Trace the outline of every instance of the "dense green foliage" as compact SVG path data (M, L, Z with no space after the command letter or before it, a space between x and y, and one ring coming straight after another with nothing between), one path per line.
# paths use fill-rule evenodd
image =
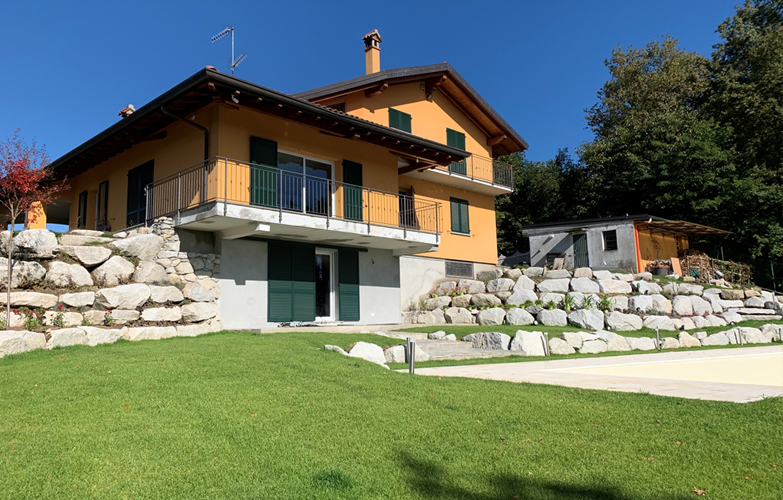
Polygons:
M745 404L726 403L469 379L411 376L322 349L327 342L345 347L356 341L394 342L379 336L318 333L222 333L208 336L37 351L0 359L0 497L17 499L229 499L234 498L315 499L586 499L695 499L694 488L706 491L708 499L777 498L783 486L782 399L776 398Z
M676 40L667 36L642 48L615 49L606 64L611 78L598 92L598 102L587 111L587 123L596 138L578 148L578 161L571 160L562 152L550 162L530 162L520 154L508 158L517 168L518 190L498 200L500 251L507 255L524 246L518 229L528 223L642 213L712 225L735 233L727 238L709 240L702 248L717 258L723 245L726 258L753 264L757 283L771 285L770 262L783 262L783 0L749 0L718 28L722 43L716 44L711 58L681 49Z

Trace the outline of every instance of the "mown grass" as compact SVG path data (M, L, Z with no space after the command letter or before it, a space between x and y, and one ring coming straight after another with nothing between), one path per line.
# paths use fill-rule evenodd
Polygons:
M398 332L427 333L433 333L441 330L449 334L453 334L459 339L469 334L481 332L496 332L503 333L513 336L518 330L548 332L550 338L557 337L565 332L590 331L586 329L582 329L572 326L559 327L555 326L533 325L520 326L508 325L485 326L479 325L459 325L445 324L406 328L398 330ZM757 328L766 324L783 324L783 321L744 321L734 326L712 327L707 327L690 330L689 334L698 331L703 331L711 334L727 330L737 326ZM655 338L655 329L645 328L637 331L615 332L626 337L646 337ZM673 331L659 330L659 337L675 337L679 336L679 331Z
M504 382L410 376L322 349L328 343L346 347L358 340L381 342L382 336L315 333L250 334L229 332L199 337L38 351L0 359L0 496L5 498L188 499L223 498L414 499L681 499L696 498L693 488L704 489L710 499L777 498L783 489L783 400L771 399L745 405Z

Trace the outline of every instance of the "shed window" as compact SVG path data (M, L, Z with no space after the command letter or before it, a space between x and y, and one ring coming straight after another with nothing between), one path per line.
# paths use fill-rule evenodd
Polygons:
M618 247L616 230L612 230L610 231L604 231L603 233L604 251L614 251L618 250Z

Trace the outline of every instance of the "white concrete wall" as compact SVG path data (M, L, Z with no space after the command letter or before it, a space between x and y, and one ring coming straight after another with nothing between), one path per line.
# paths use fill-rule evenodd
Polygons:
M623 270L636 271L636 248L633 224L628 222L622 224L611 224L589 227L587 233L589 265L592 269ZM564 232L548 233L529 236L532 266L543 266L548 253L566 253L566 268L574 268L574 261L573 238L571 234ZM618 249L614 251L605 251L603 243L603 231L615 230L617 233Z
M400 302L400 258L392 256L392 250L385 250L369 249L369 252L359 252L360 302L360 324L396 324L402 322L402 318Z
M238 240L221 240L222 247L220 280L221 288L221 317L226 319L223 323L226 329L258 329L272 326L267 321L267 296L268 246L266 242L236 239Z
M268 246L266 242L239 239L221 241L221 317L226 319L223 323L226 329L256 329L273 327L277 324L268 322L267 280L268 276ZM400 271L399 258L393 256L391 250L381 250L371 249L367 252L359 252L360 300L360 321L351 324L395 324L401 322L400 292Z
M421 296L428 293L434 287L435 283L445 279L445 260L441 259L412 256L404 256L399 258L400 292L400 305L404 310L412 306L418 307Z

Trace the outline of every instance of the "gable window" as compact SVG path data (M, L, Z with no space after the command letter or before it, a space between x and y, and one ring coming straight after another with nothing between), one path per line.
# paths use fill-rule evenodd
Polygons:
M450 201L451 221L451 232L454 233L466 235L470 235L469 220L469 206L468 201L451 197Z
M79 194L78 203L78 209L77 228L81 229L86 228L86 220L87 202L88 192L84 191Z
M447 128L446 131L447 145L458 149L465 150L465 134L461 132ZM449 171L455 173L463 175L467 175L467 165L465 160L450 164L449 167Z
M100 183L98 190L96 205L96 230L105 231L110 231L110 226L108 222L108 181L104 181Z
M618 250L618 246L616 230L612 230L610 231L603 231L603 235L604 251L614 251Z
M401 130L407 132L411 133L411 115L397 110L389 107L389 127Z
M147 185L153 182L154 160L128 171L128 178L127 209L126 222L126 226L129 227L144 223L146 220L146 212L147 198L145 189Z

